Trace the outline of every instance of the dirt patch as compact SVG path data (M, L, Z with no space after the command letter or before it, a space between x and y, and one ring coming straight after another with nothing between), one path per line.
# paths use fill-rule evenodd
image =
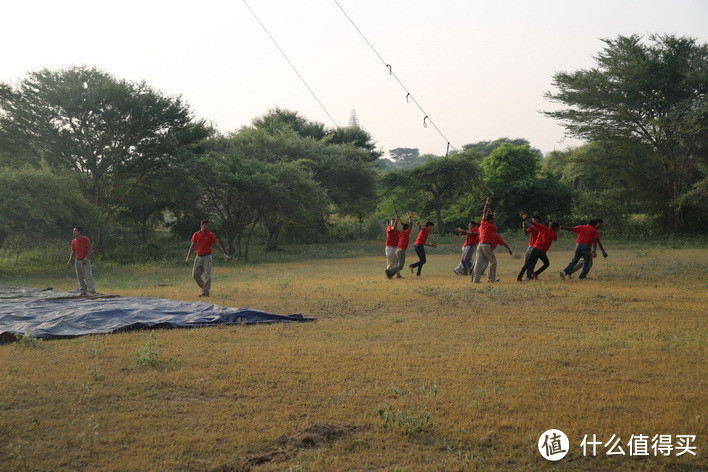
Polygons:
M293 435L281 435L276 439L274 447L268 450L248 455L243 463L235 468L221 466L212 472L241 471L247 471L255 466L267 463L284 461L295 455L301 449L325 447L338 440L353 434L356 430L353 426L308 423L300 427Z

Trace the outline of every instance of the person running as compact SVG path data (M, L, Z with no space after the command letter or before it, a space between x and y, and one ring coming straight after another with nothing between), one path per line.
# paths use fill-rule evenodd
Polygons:
M583 258L584 264L578 278L582 280L586 279L592 265L592 251L595 245L599 246L604 257L609 257L600 240L598 230L598 224L601 229L603 224L602 220L590 220L588 224L574 227L562 226L560 228L567 231L577 232L576 245L573 257L571 261L565 269L560 271L560 276L563 280L572 273L579 260Z
M531 225L528 225L526 220L522 222L522 227L525 235L529 235L529 239L528 246L526 250L524 258L525 264L528 262L532 252L538 232L533 228L533 225L541 222L540 216L535 215L530 218ZM532 266L528 266L526 276L526 280L531 280L534 268L533 264Z
M455 231L458 234L467 236L462 246L462 253L461 260L457 267L453 271L458 275L470 275L473 273L474 265L474 258L477 245L479 241L478 225L474 222L468 222L468 230L464 230L460 228L456 228Z
M585 265L585 261L581 258L574 267L572 271L568 275L567 273L568 278L573 279L573 274L581 270ZM589 265L588 272L592 267L595 259L597 255L597 242L594 242L592 247L591 256L588 260L589 261ZM602 219L597 219L593 221L595 221L597 225L597 229L600 230L604 222Z
M210 225L210 221L206 219L201 221L201 229L193 234L187 256L185 260L188 264L191 254L196 251L196 255L192 271L192 275L196 283L203 290L199 297L206 297L210 295L211 284L212 280L211 276L212 266L212 245L214 245L221 253L226 261L230 260L229 256L225 253L216 236L213 232L209 231ZM204 279L201 278L203 273Z
M489 266L488 280L491 282L500 282L496 277L496 271L497 263L494 251L497 245L502 245L508 250L510 255L514 255L512 251L498 233L498 229L495 223L495 218L489 205L490 199L488 198L485 203L483 211L483 218L478 229L479 233L479 243L477 247L474 269L472 280L475 283L480 283L481 273Z
M92 247L90 239L83 235L83 229L79 226L75 226L72 231L74 238L71 244L71 252L67 264L67 268L71 268L71 261L75 260L75 269L80 289L81 296L96 295L95 287L92 275L92 271L90 259L92 255Z
M406 223L402 224L402 230L399 232L397 248L395 254L395 267L386 270L386 274L389 279L393 278L393 274L398 278L403 278L400 274L400 272L403 268L405 263L406 253L409 244L413 221L411 216L409 214L409 220L407 224Z
M553 241L557 241L557 231L560 226L558 222L551 222L550 227L537 223L530 223L535 220L538 221L538 217L534 217L528 222L524 222L526 226L532 227L536 233L534 244L531 248L530 254L517 277L517 282L523 282L522 276L525 272L528 276L528 270L534 267L539 258L543 263L542 267L537 271L531 273L530 280L538 280L538 276L549 267L550 264L547 256L547 252Z
M414 243L414 248L419 258L419 261L408 266L412 274L417 267L417 276L421 275L422 266L426 263L426 255L424 247L427 246L434 248L438 246L434 243L427 244L427 240L429 233L434 226L434 223L428 221L424 227L419 224L418 225L420 229L419 233Z
M385 253L387 261L387 265L386 269L387 271L394 268L396 264L395 256L398 244L399 234L398 226L399 218L397 214L395 218L391 219L390 224L386 229L386 240Z

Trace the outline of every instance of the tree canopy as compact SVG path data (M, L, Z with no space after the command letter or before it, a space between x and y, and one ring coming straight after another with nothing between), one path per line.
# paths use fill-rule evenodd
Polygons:
M708 155L708 102L706 98L708 87L708 45L698 43L695 39L670 35L652 35L647 38L634 35L604 40L605 47L596 57L597 67L570 72L558 72L554 77L555 91L545 94L548 99L566 106L562 110L544 112L548 116L559 119L570 134L595 142L608 142L615 151L614 159L620 159L625 170L645 177L642 185L653 189L665 216L671 217L676 229L684 228L687 209L705 207L700 192L692 194L695 198L685 198L698 182L706 178L706 167Z
M41 157L54 169L69 169L78 173L81 192L86 198L101 209L108 219L112 219L119 207L127 202L134 188L146 183L159 172L177 166L181 159L193 151L199 142L212 133L203 120L196 120L187 105L178 97L167 97L143 83L136 83L120 80L96 68L81 66L55 71L45 69L30 73L16 86L5 84L0 85L0 142L7 144L16 158L26 157L30 160Z

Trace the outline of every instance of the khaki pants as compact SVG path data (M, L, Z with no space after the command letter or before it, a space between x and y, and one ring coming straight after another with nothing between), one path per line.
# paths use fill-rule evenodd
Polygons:
M385 250L385 254L387 259L387 269L391 269L395 267L396 265L396 255L397 247L395 246L386 246Z
M192 275L198 286L202 289L203 293L209 295L211 286L212 259L212 255L206 255L204 256L196 256L193 267ZM204 279L202 281L202 274L204 275Z
M85 259L83 260L75 260L75 268L79 285L80 285L81 293L85 295L86 294L95 294L95 287L92 275L91 262Z
M474 268L473 282L480 282L481 275L489 264L488 280L492 281L496 281L496 271L497 261L493 250L490 244L484 243L477 245L476 256Z
M472 244L463 247L461 260L457 267L453 271L458 275L473 275L475 253L476 249L476 245Z

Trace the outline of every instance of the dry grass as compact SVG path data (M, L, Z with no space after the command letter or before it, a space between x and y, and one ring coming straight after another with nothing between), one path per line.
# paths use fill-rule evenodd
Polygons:
M550 253L552 265L540 283L514 283L521 260L499 254L501 284L470 285L468 278L453 275L457 255L431 253L421 278L386 281L382 257L215 268L212 303L257 308L281 314L302 313L319 318L315 323L156 331L159 364L154 368L135 361L135 352L145 348L151 333L147 331L0 347L0 470L252 470L256 471L405 470L692 470L705 468L706 337L708 250L638 250L612 250L611 259L597 261L589 281L560 281L556 272L569 258L568 250ZM199 300L187 268L103 272L95 268L99 290L124 295ZM606 441L618 433L625 444L632 434L696 434L697 457L582 457L579 444L585 433ZM562 429L571 439L571 453L557 465L544 461L535 446L542 431L553 428ZM59 280L24 279L25 284L73 290L70 274Z

